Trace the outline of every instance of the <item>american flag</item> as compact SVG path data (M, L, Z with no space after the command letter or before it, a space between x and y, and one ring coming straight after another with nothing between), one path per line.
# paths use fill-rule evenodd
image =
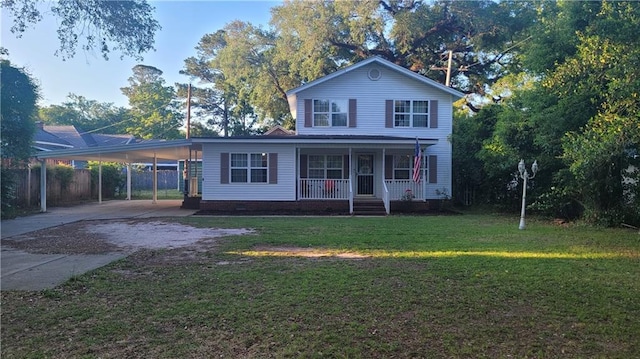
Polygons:
M413 176L413 181L415 182L419 182L420 180L420 171L422 159L421 156L420 146L418 141L416 138L415 151L414 157Z

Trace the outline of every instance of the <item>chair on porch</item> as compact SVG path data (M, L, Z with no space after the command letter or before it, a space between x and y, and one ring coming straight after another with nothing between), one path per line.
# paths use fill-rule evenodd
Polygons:
M324 183L324 189L325 197L328 198L334 198L335 194L337 190L335 181L330 179L326 179Z

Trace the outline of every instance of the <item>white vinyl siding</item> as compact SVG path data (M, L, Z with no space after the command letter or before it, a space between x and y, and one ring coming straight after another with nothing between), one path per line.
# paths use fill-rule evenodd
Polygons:
M381 76L379 80L375 81L370 80L368 76L369 66L378 66L373 64L355 70L295 94L296 102L296 125L297 133L301 135L382 135L415 138L429 138L446 140L452 130L451 122L452 110L452 95L435 88L429 86L390 69L380 66ZM387 100L429 101L428 107L429 111L436 110L439 119L437 128L420 126L412 127L386 127L385 108ZM354 99L358 119L357 126L337 127L327 126L321 127L313 126L312 99L348 99ZM305 127L305 100L309 101L309 113L310 119ZM435 109L431 108L432 101L438 101Z
M202 200L236 200L259 201L288 201L295 200L296 190L296 169L294 165L296 159L294 146L280 144L276 145L241 143L209 144L202 144L203 170ZM231 160L232 154L255 154L254 162L255 166L253 176L266 176L268 182L249 182L233 183L230 178ZM226 152L229 163L226 174L221 174L221 160ZM263 153L268 155L268 165L275 164L277 169L267 168L256 166L264 161L262 157ZM227 175L228 183L224 183L223 176ZM274 173L277 173L277 178L272 178ZM252 178L250 172L247 178Z

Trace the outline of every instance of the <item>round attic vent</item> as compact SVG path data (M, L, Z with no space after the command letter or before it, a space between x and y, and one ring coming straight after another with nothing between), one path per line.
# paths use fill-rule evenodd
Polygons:
M381 77L381 72L380 70L376 68L373 68L368 71L368 76L371 80L376 81L380 79Z

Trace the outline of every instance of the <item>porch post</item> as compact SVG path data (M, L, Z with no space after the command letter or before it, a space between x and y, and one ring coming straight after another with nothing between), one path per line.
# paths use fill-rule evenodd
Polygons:
M40 196L41 208L41 212L46 212L47 210L47 198L46 185L47 177L46 160L40 160L41 165L40 180Z
M295 171L296 183L295 187L296 189L296 201L300 200L301 194L301 190L300 167L300 149L297 145L295 148L296 153L295 157L296 157Z
M101 157L99 161L98 186L98 203L102 203L102 162Z
M383 148L382 155L382 165L381 178L383 183L385 182L385 178L386 160L386 148Z
M352 173L354 173L354 165L352 159L352 147L349 147L349 178L349 186L350 184L349 192L349 212L352 216L354 212L353 209L353 202L354 198L353 183L354 179L352 177Z
M127 174L127 180L126 178L127 184L126 183L127 189L127 194L126 198L127 200L131 200L131 184L132 176L131 172L132 168L130 161L126 166Z
M152 169L153 175L152 177L153 181L153 188L152 193L153 191L152 198L152 203L155 204L157 203L157 157L156 153L154 153L153 164L153 171Z

